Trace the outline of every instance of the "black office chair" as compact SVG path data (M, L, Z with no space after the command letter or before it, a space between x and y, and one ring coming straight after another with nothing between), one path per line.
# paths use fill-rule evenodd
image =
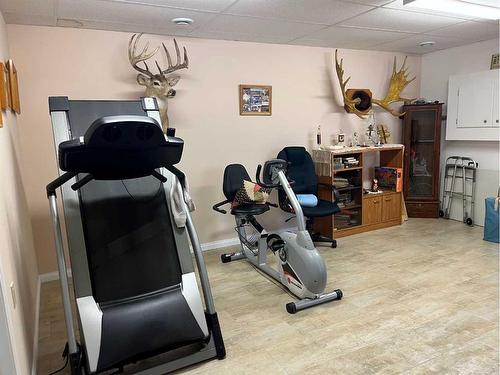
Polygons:
M329 243L334 249L336 246L336 240L330 237L313 232L313 218L333 215L341 211L336 202L338 196L338 192L333 185L318 183L312 158L304 147L297 146L285 147L276 157L289 162L288 173L289 178L294 181L292 188L296 194L313 194L317 196L318 184L332 189L335 198L335 202L319 199L316 207L302 207L304 215L307 219L306 226L314 243ZM281 209L287 212L293 213L293 210L284 191L279 190L279 204Z

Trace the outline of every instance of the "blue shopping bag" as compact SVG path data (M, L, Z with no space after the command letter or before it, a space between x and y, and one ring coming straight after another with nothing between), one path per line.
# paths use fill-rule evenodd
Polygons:
M485 213L484 236L484 240L499 243L499 224L500 226L499 217L499 203L498 205L499 198L490 197L485 199Z

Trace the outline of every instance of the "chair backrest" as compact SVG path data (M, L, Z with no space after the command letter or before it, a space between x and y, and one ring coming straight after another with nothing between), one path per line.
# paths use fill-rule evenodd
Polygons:
M243 187L243 180L251 181L251 180L244 166L240 164L230 164L224 169L223 186L223 192L227 200L233 201L237 192Z
M298 146L292 146L290 147L286 147L278 154L277 158L282 159L289 162L288 172L287 174L290 179L296 182L292 187L293 191L297 194L317 194L317 177L316 177L314 164L311 156L304 147Z

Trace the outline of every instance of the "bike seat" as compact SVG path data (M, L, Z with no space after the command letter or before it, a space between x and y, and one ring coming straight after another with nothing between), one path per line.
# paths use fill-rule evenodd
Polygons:
M238 206L231 209L231 214L234 215L259 215L269 210L269 208L268 204L242 204Z

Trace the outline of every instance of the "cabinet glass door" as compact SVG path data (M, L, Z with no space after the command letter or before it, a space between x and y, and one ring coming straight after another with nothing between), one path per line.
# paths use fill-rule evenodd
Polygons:
M422 198L428 197L433 198L434 176L434 153L435 143L440 141L435 139L435 120L436 112L433 110L420 110L411 113L411 132L410 136L409 165L408 196Z

